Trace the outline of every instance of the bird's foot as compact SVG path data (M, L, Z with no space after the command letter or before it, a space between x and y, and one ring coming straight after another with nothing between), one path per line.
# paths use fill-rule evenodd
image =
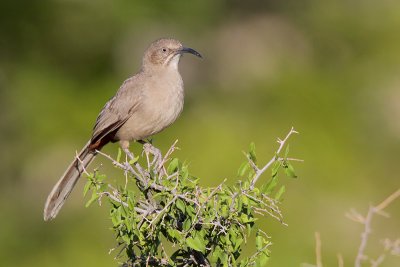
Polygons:
M130 160L134 160L134 156L132 152L127 148L123 148L124 153L125 153Z
M150 164L153 166L155 166L158 168L162 161L162 155L160 150L152 145L151 143L147 143L147 142L143 144L143 150L146 155L152 154L153 155L153 159Z

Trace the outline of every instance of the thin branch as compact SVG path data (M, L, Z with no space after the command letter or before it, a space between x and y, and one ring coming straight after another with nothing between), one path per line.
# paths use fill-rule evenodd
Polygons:
M254 186L255 184L263 173L275 162L279 159L277 156L280 153L284 146L287 141L292 134L297 134L298 132L294 130L293 126L291 129L284 139L282 140L278 138L278 140L279 146L275 156L262 168L261 169L257 169L256 173L252 181L251 182L250 189L254 189Z
M111 161L112 161L113 165L114 165L122 169L125 169L125 166L112 158L110 155L106 154L99 150L95 150L96 153L102 156L103 156Z
M319 232L315 232L315 236L316 246L315 250L316 256L316 266L319 267L323 267L322 263L321 250L321 243L320 234Z
M174 151L179 149L176 145L178 142L178 138L172 145L166 153L162 159L157 170L157 172L160 172L162 168L163 168L165 163L166 163L170 156Z
M82 167L83 173L85 173L85 175L89 176L89 174L86 169L85 166L85 165L81 159L80 160L79 155L77 151L76 152L76 158Z
M371 224L372 218L374 214L382 214L384 209L390 204L397 198L400 196L400 189L396 191L379 204L380 205L374 206L370 206L367 214L365 218L361 222L364 226L364 230L361 235L361 240L357 255L356 256L355 263L355 267L361 267L363 259L364 260L369 258L365 255L365 251L367 244L369 235L371 232ZM376 264L380 264L380 259L384 260L380 258L375 262L379 262ZM378 265L373 265L376 266Z
M362 261L367 258L366 257L364 253L368 240L369 235L371 231L371 221L373 216L374 210L374 209L371 205L370 207L363 223L364 225L364 230L361 235L361 241L355 261L355 267L361 267L362 263Z
M304 161L303 159L291 158L284 158L280 157L276 160L279 161L293 161L300 162L304 162Z
M384 253L382 254L375 260L371 260L371 267L377 267L383 262L385 258L385 254Z
M380 205L375 206L375 211L382 211L397 198L400 197L400 189L397 190L397 191L392 194L379 204Z
M105 195L116 202L120 203L121 204L126 207L128 207L128 204L123 201L109 192L107 191L103 192L97 194L100 196L99 200L103 194L104 195Z
M344 262L342 254L338 253L337 255L338 263L338 267L344 267Z

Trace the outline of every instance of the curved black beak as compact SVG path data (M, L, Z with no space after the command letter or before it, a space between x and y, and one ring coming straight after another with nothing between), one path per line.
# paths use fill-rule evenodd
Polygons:
M185 53L190 53L200 58L203 58L200 53L193 49L192 48L182 47L178 52L182 54Z

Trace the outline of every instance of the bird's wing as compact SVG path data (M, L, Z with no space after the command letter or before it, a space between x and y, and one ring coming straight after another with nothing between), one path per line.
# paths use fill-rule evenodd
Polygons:
M124 82L114 97L109 100L105 105L98 116L94 127L91 142L93 144L99 141L112 132L117 130L130 118L140 105L140 100L142 96L142 92L141 87L137 85L139 84L134 82L137 79L130 78Z

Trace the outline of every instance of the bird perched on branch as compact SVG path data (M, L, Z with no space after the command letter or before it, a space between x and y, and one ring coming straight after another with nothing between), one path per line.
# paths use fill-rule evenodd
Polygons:
M179 41L172 39L159 39L151 44L145 52L142 61L142 66L139 72L125 81L114 96L105 105L99 114L94 126L92 136L55 185L46 200L44 211L44 220L47 221L55 218L76 184L83 171L93 160L99 150L110 142L119 142L121 147L127 155L131 155L129 151L129 142L135 140L139 141L147 138L161 131L173 123L180 114L183 108L184 98L184 91L182 78L178 70L178 64L183 53L190 53L201 58L201 54L191 48L184 47Z

